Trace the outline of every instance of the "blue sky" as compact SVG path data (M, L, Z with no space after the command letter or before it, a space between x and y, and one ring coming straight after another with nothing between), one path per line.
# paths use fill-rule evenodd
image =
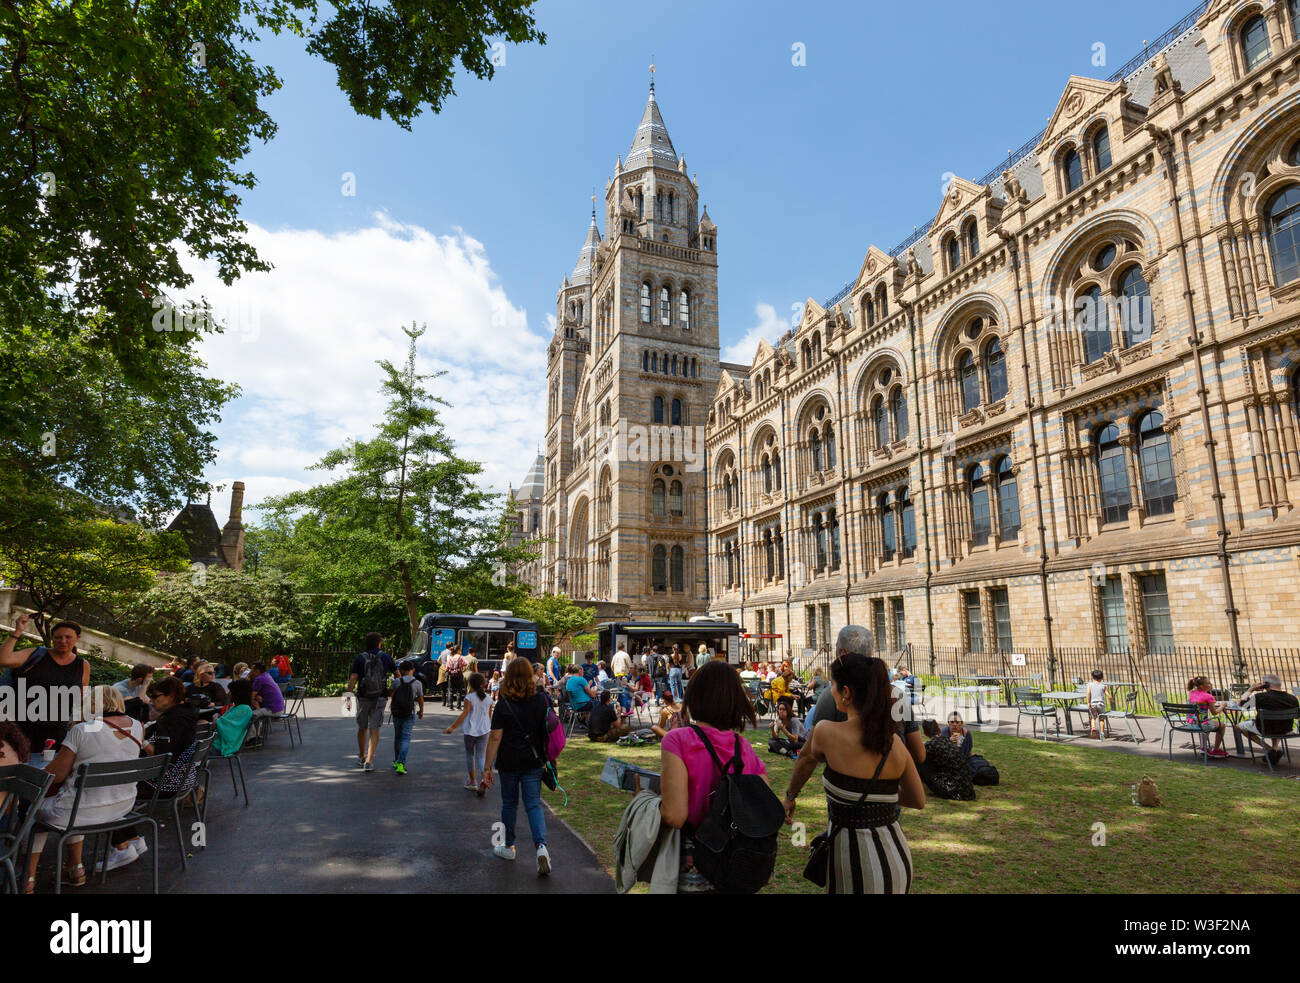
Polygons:
M724 356L750 355L758 336L775 337L807 296L822 300L855 275L869 244L889 249L937 210L945 171L976 180L1044 125L1070 73L1105 78L1188 11L1190 2L1095 0L1086 19L1060 4L1010 3L984 8L955 4L599 2L552 0L536 8L546 46L509 47L491 83L461 75L441 115L424 114L408 133L390 122L357 118L338 91L332 67L304 54L298 39L271 39L258 55L276 66L285 86L267 102L280 132L246 160L260 185L243 196L242 214L274 271L224 290L199 263L197 289L234 316L235 329L204 344L213 371L246 387L219 428L221 455L209 475L214 482L247 481L250 501L312 481L304 467L347 436L364 438L379 415L377 358L402 358L401 323L429 322L421 359L448 372L438 388L453 405L444 416L463 453L485 463L487 484L521 481L544 430L544 353L559 280L573 265L586 230L593 190L601 199L618 155L625 155L645 104L650 59L656 63L656 95L674 144L700 182L701 198L719 228L721 336ZM355 175L355 196L343 194L344 172ZM793 65L794 45L803 45L805 65ZM1106 65L1093 65L1101 42Z

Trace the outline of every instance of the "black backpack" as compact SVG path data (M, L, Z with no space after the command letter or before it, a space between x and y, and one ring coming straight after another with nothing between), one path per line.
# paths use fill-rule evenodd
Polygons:
M984 786L998 786L1000 778L997 769L983 757L978 755L971 755L968 759L968 765L970 769L973 784Z
M387 688L387 674L384 663L383 653L377 652L367 652L364 657L362 677L359 682L358 693L361 698L368 699L374 699L385 695Z
M404 682L399 679L391 695L390 706L392 717L405 718L413 715L416 701L414 680L410 682Z
M753 894L767 884L773 874L778 847L778 834L784 823L785 811L780 801L760 775L742 774L741 737L735 734L735 755L724 767L706 734L697 726L692 726L723 776L711 795L710 813L694 833L696 869L722 894Z

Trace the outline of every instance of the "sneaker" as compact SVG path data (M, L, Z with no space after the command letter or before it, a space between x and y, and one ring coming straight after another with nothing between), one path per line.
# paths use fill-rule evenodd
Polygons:
M504 860L513 861L516 857L516 852L515 847L511 846L499 845L493 848L493 853L498 857Z
M358 755L356 759L356 764L358 768L364 769L365 763L364 756Z
M405 767L402 763L394 763L394 767L397 775L406 775L407 773Z
M477 784L471 780L467 779L466 783L464 784L463 788L467 790L475 791L479 788Z
M111 847L107 862L96 865L96 873L101 873L114 870L130 864L136 861L139 855L133 848L133 844L129 844L123 848Z
M1229 757L1226 751L1220 748L1208 750L1208 757L1223 758Z
M1283 750L1278 749L1267 751L1268 759L1272 764L1276 764L1280 762L1284 756Z
M374 766L372 762L364 762L362 770L365 772L374 772Z
M551 864L548 850L545 844L537 846L537 867L539 876L545 876L549 874L551 870Z
M128 843L129 847L134 850L137 858L141 857L148 852L148 845L143 837L136 837Z

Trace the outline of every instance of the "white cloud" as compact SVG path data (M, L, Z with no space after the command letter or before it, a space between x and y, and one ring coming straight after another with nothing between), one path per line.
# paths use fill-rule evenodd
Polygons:
M369 439L384 410L377 359L403 364L408 341L401 328L415 322L428 327L419 343L418 366L422 371L447 370L430 388L452 405L442 409L443 420L461 455L484 464L483 484L502 490L522 480L535 455L544 420L545 338L529 330L525 311L511 303L493 271L483 245L460 229L442 237L379 213L370 227L329 235L312 230L249 228L248 239L275 268L270 273L246 275L229 288L219 281L213 263L192 262L195 283L186 299L207 298L229 327L224 334L205 337L199 349L214 376L241 385L244 394L228 405L217 429L219 456L210 471L211 480L244 479L248 504L322 479L305 469L346 438Z
M790 324L779 315L773 305L760 302L755 305L754 311L757 322L750 330L737 341L722 350L721 360L750 366L761 338L774 345L777 339L790 328Z

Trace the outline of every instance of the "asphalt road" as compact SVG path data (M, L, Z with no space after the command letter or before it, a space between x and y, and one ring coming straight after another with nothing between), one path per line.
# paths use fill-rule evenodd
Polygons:
M613 882L579 838L547 811L547 829L553 872L539 879L522 802L516 820L518 859L509 863L492 855L492 825L500 820L500 795L494 788L482 800L461 787L466 779L462 736L441 733L455 715L429 704L423 721L416 720L406 777L392 773L392 726L383 727L374 773L363 773L356 766L355 722L340 715L338 700L311 700L302 727L304 744L291 749L282 728L276 730L265 748L242 753L251 804L232 796L228 765L213 760L206 849L190 848L189 870L182 872L172 824L159 832L160 890L164 893L613 893ZM84 888L63 888L67 894L136 894L150 891L149 854L132 864L110 873L103 887L95 876ZM47 845L36 889L42 894L53 891L53 841ZM187 825L195 820L188 809L182 815Z

